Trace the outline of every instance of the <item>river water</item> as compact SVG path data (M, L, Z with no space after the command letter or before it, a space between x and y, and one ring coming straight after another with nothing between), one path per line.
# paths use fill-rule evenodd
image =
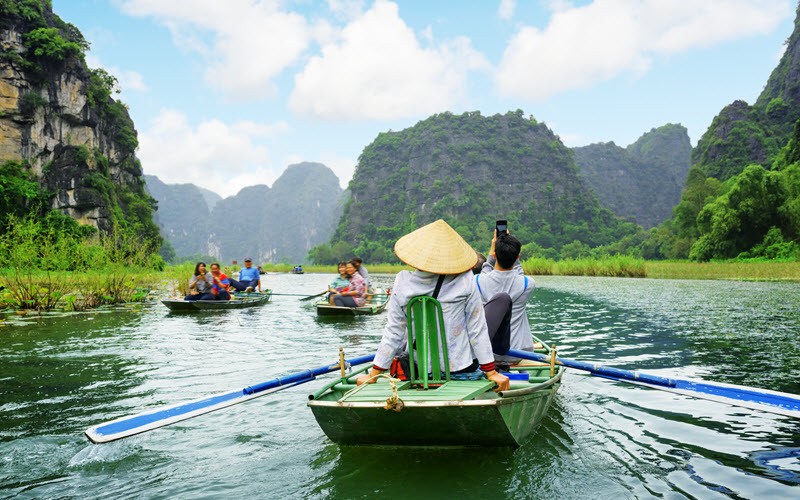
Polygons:
M317 319L311 303L276 295L272 303L253 309L193 315L173 315L159 302L78 314L11 317L0 328L0 497L29 498L196 498L200 497L261 498L453 498L654 498L800 498L800 420L609 381L570 370L541 428L519 449L382 449L335 446L324 436L305 404L307 394L329 381L325 378L164 428L104 445L91 444L82 434L88 426L147 409L242 387L305 368L335 362L341 345L349 357L373 353L386 315L335 321ZM800 393L800 284L777 283L540 277L527 310L536 335L557 345L562 357L605 362L618 367ZM281 293L314 293L323 289L332 276L267 274L266 285ZM391 285L392 276L375 276L380 285Z

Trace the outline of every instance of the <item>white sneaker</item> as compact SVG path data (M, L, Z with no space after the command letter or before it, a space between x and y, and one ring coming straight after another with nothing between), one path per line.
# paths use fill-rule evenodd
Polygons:
M249 293L253 292L253 287L249 286L244 290L245 293Z

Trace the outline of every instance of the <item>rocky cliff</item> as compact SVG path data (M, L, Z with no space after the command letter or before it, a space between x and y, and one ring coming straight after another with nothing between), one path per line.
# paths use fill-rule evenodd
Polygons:
M576 161L582 176L604 204L620 216L630 219L646 228L652 228L670 217L674 206L679 202L690 164L691 146L687 130L681 125L667 124L643 135L634 143L625 148L620 147L613 143L601 143L573 149Z
M69 215L80 222L108 232L115 223L132 222L145 236L158 238L157 229L152 221L153 201L145 192L141 165L135 155L137 135L125 105L111 98L117 81L103 70L89 70L82 54L89 47L76 27L56 17L48 0L1 0L0 5L0 161L23 161L40 185L51 193L51 207Z
M248 186L233 196L223 199L192 184L166 185L155 177L146 176L148 189L159 202L159 222L163 236L171 242L179 257L199 254L212 256L225 262L250 256L257 262L282 262L297 263L304 262L309 249L329 239L342 212L342 191L337 177L327 166L317 163L306 162L289 166L270 188L265 185Z
M698 143L692 154L692 164L697 166L705 176L725 180L740 173L750 164L759 164L768 168L780 150L788 141L791 136L795 122L800 118L800 7L799 5L794 30L787 40L786 49L779 63L770 76L762 92L753 106L739 99L722 109Z

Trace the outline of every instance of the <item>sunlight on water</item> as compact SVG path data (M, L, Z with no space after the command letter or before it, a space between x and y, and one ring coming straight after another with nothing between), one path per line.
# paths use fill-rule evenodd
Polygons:
M159 303L77 314L11 315L0 329L0 494L27 497L260 497L317 498L424 497L615 498L686 497L788 498L796 496L800 480L800 434L794 419L614 382L569 371L552 408L537 432L519 449L431 449L413 450L338 447L326 439L305 404L306 396L326 382L319 380L148 433L104 445L91 445L81 434L88 426L147 409L248 386L277 376L334 362L342 345L349 357L373 353L386 315L338 321L318 320L311 303L276 295L272 303L253 309L192 315L172 315ZM560 356L664 375L704 379L800 393L800 286L792 284L541 277L527 309L536 335L558 346ZM271 274L265 280L276 292L314 294L325 288L332 276ZM377 276L379 285L391 286L392 276Z

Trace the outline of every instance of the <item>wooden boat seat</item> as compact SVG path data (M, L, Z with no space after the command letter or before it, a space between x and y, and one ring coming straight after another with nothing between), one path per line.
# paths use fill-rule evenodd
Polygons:
M397 387L400 398L405 402L422 401L448 401L469 400L494 388L494 382L484 379L475 381L448 381L437 387L430 387L426 390L413 387L410 381L401 382ZM384 379L380 379L377 383L368 385L362 389L346 394L338 402L369 402L382 401L392 396L392 390L390 384Z
M449 368L449 360L447 350L447 341L441 305L437 299L427 295L415 296L408 302L406 311L407 327L407 348L411 359L415 359L414 353L416 352L416 363L410 363L409 379L413 385L419 385L426 389L432 384L439 385L451 380ZM440 361L445 368L441 370Z

